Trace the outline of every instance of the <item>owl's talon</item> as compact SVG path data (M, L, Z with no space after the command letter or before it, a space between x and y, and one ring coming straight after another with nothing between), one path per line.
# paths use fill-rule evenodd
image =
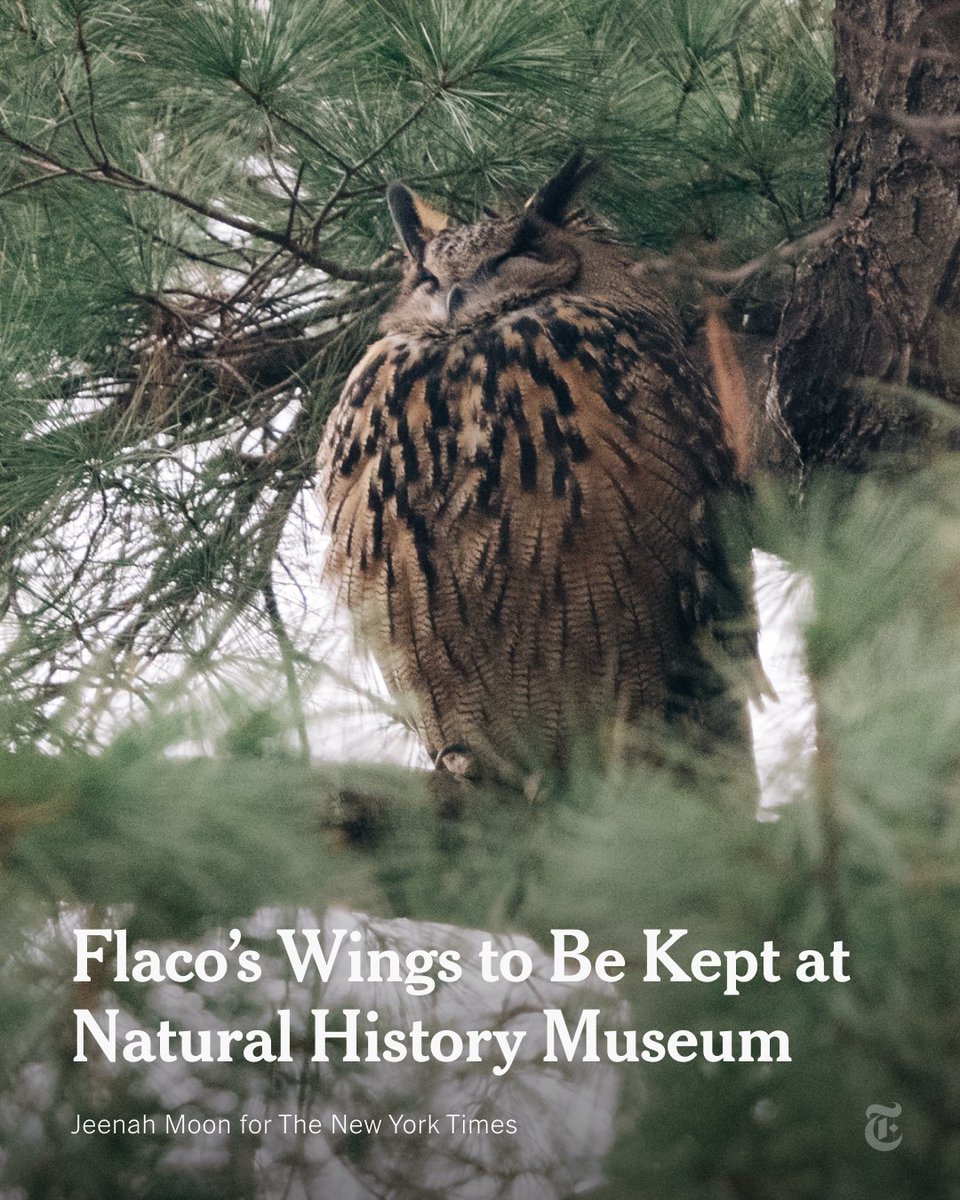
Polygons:
M544 773L538 771L526 775L523 780L522 787L523 795L529 802L533 803L543 798L545 790L544 786L545 782L545 778Z
M463 743L451 743L440 749L434 757L433 764L435 770L442 771L463 779L478 778L478 772L476 760L469 747Z

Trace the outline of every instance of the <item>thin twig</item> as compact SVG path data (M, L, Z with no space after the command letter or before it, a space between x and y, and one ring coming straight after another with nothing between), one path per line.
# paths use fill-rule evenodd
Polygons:
M335 161L342 170L349 170L349 163L304 127L266 103L264 99L253 89L249 85L238 79L234 81L237 87L248 96L272 119L285 126L310 145Z
M0 190L0 200L21 191L44 184L54 179L67 177L67 173L61 170L54 170L33 178L12 185L4 189Z
M61 101L66 109L77 137L84 151L96 170L101 167L102 161L94 151L87 140L68 95L62 87L58 86L57 90Z
M76 43L82 58L87 89L88 99L88 117L91 129L98 149L102 157L101 162L104 167L109 163L109 156L105 148L99 132L96 117L96 108L91 55L84 37L82 18L82 9L78 9L76 20Z
M304 263L334 278L348 282L375 283L391 277L388 272L347 267L318 253L315 248L303 246L285 232L279 232L256 222L237 217L198 201L177 190L153 183L129 172L113 163L102 164L93 172L78 169L0 127L0 140L39 160L42 165L88 183L116 186L160 196L194 213L280 247Z
M835 216L815 229L792 240L778 245L768 252L731 269L718 269L705 267L696 262L688 255L679 255L645 258L632 269L634 273L641 274L648 270L662 275L671 271L688 275L706 282L723 286L735 286L743 283L761 270L778 263L792 262L811 249L823 243L845 228L866 199L867 191L862 187L855 193L850 202Z
M302 182L306 164L301 162L292 191L287 189L291 201L289 209L287 225L285 232L287 237L291 239L298 206L302 207L299 197L299 193ZM285 186L279 172L274 168L278 181Z
M960 114L930 115L909 114L886 110L881 113L878 109L878 115L893 125L911 132L941 134L945 136L954 136L960 133Z
M301 691L295 665L296 652L280 613L272 578L268 574L262 588L266 613L280 652L282 668L284 673L293 717L300 745L300 758L307 764L310 760L310 744L304 712Z
M330 213L341 197L349 182L361 171L383 152L424 113L431 103L437 99L444 88L436 88L423 99L420 104L371 151L363 158L351 166L345 168L341 179L314 222L312 241L314 248L318 241L320 232Z

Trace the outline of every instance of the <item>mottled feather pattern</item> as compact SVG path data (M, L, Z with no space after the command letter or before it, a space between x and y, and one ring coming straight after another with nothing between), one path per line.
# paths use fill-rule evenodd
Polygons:
M325 573L340 589L362 642L373 652L394 695L410 702L422 742L445 764L516 780L565 763L579 734L609 750L619 732L648 716L685 718L742 749L747 740L743 700L729 686L727 665L754 653L746 574L724 554L713 520L716 502L739 486L719 406L685 353L679 323L667 298L633 274L627 251L568 210L590 166L577 154L519 212L459 226L402 184L391 185L386 196L407 260L397 299L381 323L383 334L352 372L329 424L320 457L320 489L331 546Z
M388 335L372 346L351 375L333 420L320 463L332 548L326 572L339 583L361 635L381 665L392 690L417 701L419 729L430 752L462 745L494 768L561 761L575 733L668 709L673 678L682 675L698 614L697 559L706 515L704 497L732 484L732 465L713 400L686 360L677 337L656 313L571 295L548 297L474 328L440 328L432 336Z

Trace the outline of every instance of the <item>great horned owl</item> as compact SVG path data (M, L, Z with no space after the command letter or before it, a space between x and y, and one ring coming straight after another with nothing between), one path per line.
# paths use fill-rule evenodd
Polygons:
M405 252L405 271L397 299L381 321L382 334L355 367L331 416L320 455L319 490L331 543L325 574L340 587L362 641L374 654L393 693L411 701L417 732L438 763L508 779L564 764L578 735L605 738L648 715L682 714L719 736L746 742L743 698L731 692L723 660L751 652L746 586L719 549L712 522L715 500L735 487L735 468L716 400L685 354L679 325L667 299L631 273L632 258L622 247L566 214L589 167L578 154L518 212L457 226L404 185L392 184L386 197Z

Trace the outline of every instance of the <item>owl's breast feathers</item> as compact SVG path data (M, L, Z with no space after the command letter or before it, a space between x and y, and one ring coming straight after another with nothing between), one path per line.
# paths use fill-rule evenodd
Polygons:
M413 699L419 731L432 751L463 743L492 766L562 759L570 737L696 701L697 677L711 676L706 691L723 691L722 679L707 666L715 649L751 652L744 587L719 552L711 525L712 499L734 485L733 464L714 399L689 365L674 331L654 314L583 298L553 298L478 326L417 337L388 335L372 346L350 376L329 424L320 459L320 491L331 541L326 574L341 587L357 628L395 692Z

